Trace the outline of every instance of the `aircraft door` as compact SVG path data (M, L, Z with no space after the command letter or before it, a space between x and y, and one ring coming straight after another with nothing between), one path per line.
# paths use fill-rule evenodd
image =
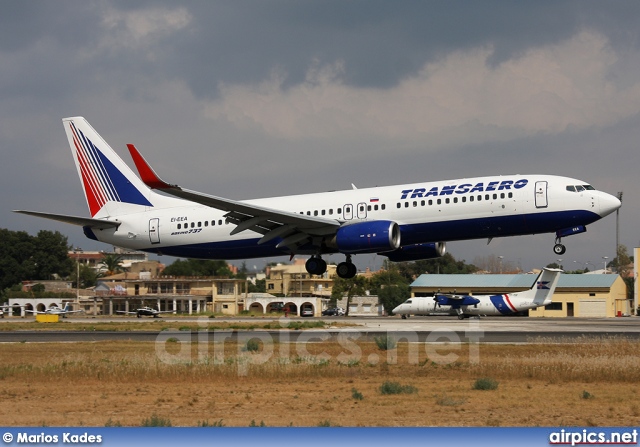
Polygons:
M358 204L357 213L357 218L360 219L366 219L367 215L367 204L365 203L360 203Z
M159 218L153 218L155 219L150 219L149 224L149 235L150 241L152 244L156 244L160 243L159 224Z
M547 193L547 181L537 181L535 184L535 200L536 208L545 208L548 206Z
M343 207L343 217L345 220L349 220L353 219L353 206L350 204L345 204Z

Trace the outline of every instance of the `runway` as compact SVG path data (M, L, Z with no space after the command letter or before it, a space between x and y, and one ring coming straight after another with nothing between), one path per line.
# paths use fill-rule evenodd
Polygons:
M169 330L101 331L73 330L73 323L83 323L141 321L137 319L99 317L95 318L67 318L65 330L36 330L0 331L0 343L65 342L95 342L113 340L126 340L148 342L163 342L170 338L187 341L212 343L226 341L244 342L252 338L281 343L301 343L346 339L357 341L373 341L376 336L388 335L401 342L440 343L448 342L477 343L575 343L616 338L634 340L640 340L640 319L635 317L588 319L577 318L543 319L520 317L493 317L459 320L454 317L413 317L404 321L398 317L360 318L321 318L326 324L336 323L341 325L318 329L290 330L286 328L291 321L312 321L317 319L263 318L210 318L168 317L162 318L163 325ZM226 330L207 330L207 326L222 322L249 323L259 326L269 323L280 323L282 329ZM189 323L196 323L203 329L188 331L178 329Z

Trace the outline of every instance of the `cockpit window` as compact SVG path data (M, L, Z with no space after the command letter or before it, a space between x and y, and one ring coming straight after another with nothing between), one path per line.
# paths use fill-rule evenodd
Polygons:
M411 300L408 300L404 303L407 304L411 304Z
M581 192L587 190L595 190L594 186L588 185L568 185L567 187L566 185L566 190L572 192Z

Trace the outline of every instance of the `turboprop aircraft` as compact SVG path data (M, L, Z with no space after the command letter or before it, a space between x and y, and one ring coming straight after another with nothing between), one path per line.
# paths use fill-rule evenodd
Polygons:
M117 311L117 313L131 314L135 314L139 319L143 316L151 316L154 318L158 318L160 314L167 313L173 313L173 311L160 311L151 307L145 306L146 307L139 308L133 311Z
M55 305L53 305L47 309L43 312L38 311L34 310L25 310L28 312L35 314L59 315L64 316L71 313L76 313L83 312L83 310L76 310L74 311L70 310L70 305L67 303L63 309Z
M502 175L358 189L238 201L192 191L162 180L133 145L127 145L142 179L137 176L83 117L63 118L63 123L92 218L21 210L15 212L81 225L88 238L121 247L178 257L227 260L289 255L311 255L305 266L309 274L320 275L326 272L325 254L342 253L347 258L337 266L337 275L343 278L353 278L357 270L352 261L352 255L374 253L386 256L392 261L409 261L439 257L445 253L447 241L453 241L555 232L555 254L565 253L562 237L585 232L586 226L617 210L622 204L616 197L596 189L584 181L551 175Z
M472 316L509 315L522 311L550 304L562 270L548 268L544 268L530 289L525 291L508 294L488 295L465 295L437 294L433 297L413 297L393 309L392 314L401 315L403 319L411 315L427 315L437 312L448 312L453 315L457 315L460 320Z

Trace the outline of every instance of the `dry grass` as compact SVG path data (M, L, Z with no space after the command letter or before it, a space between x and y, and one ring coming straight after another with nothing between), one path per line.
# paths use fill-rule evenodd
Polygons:
M483 345L479 346L479 362L470 362L469 346L437 346L437 355L456 354L456 361L448 364L434 363L422 344L416 356L415 347L400 342L394 351L381 351L375 343L341 344L334 342L299 345L289 344L262 346L261 353L252 353L233 343L188 346L172 342L161 344L133 342L38 344L0 344L0 417L4 425L48 426L120 424L124 426L139 426L154 416L170 421L173 426L194 426L200 423L247 427L252 421L270 426L306 426L329 425L356 426L436 426L440 425L505 426L569 425L628 426L640 424L640 412L636 384L640 378L640 343L611 339L579 344ZM412 394L382 395L379 387L387 381L413 387L418 391ZM499 382L498 390L472 391L473 382L482 377L489 377ZM166 364L159 353L174 361Z

